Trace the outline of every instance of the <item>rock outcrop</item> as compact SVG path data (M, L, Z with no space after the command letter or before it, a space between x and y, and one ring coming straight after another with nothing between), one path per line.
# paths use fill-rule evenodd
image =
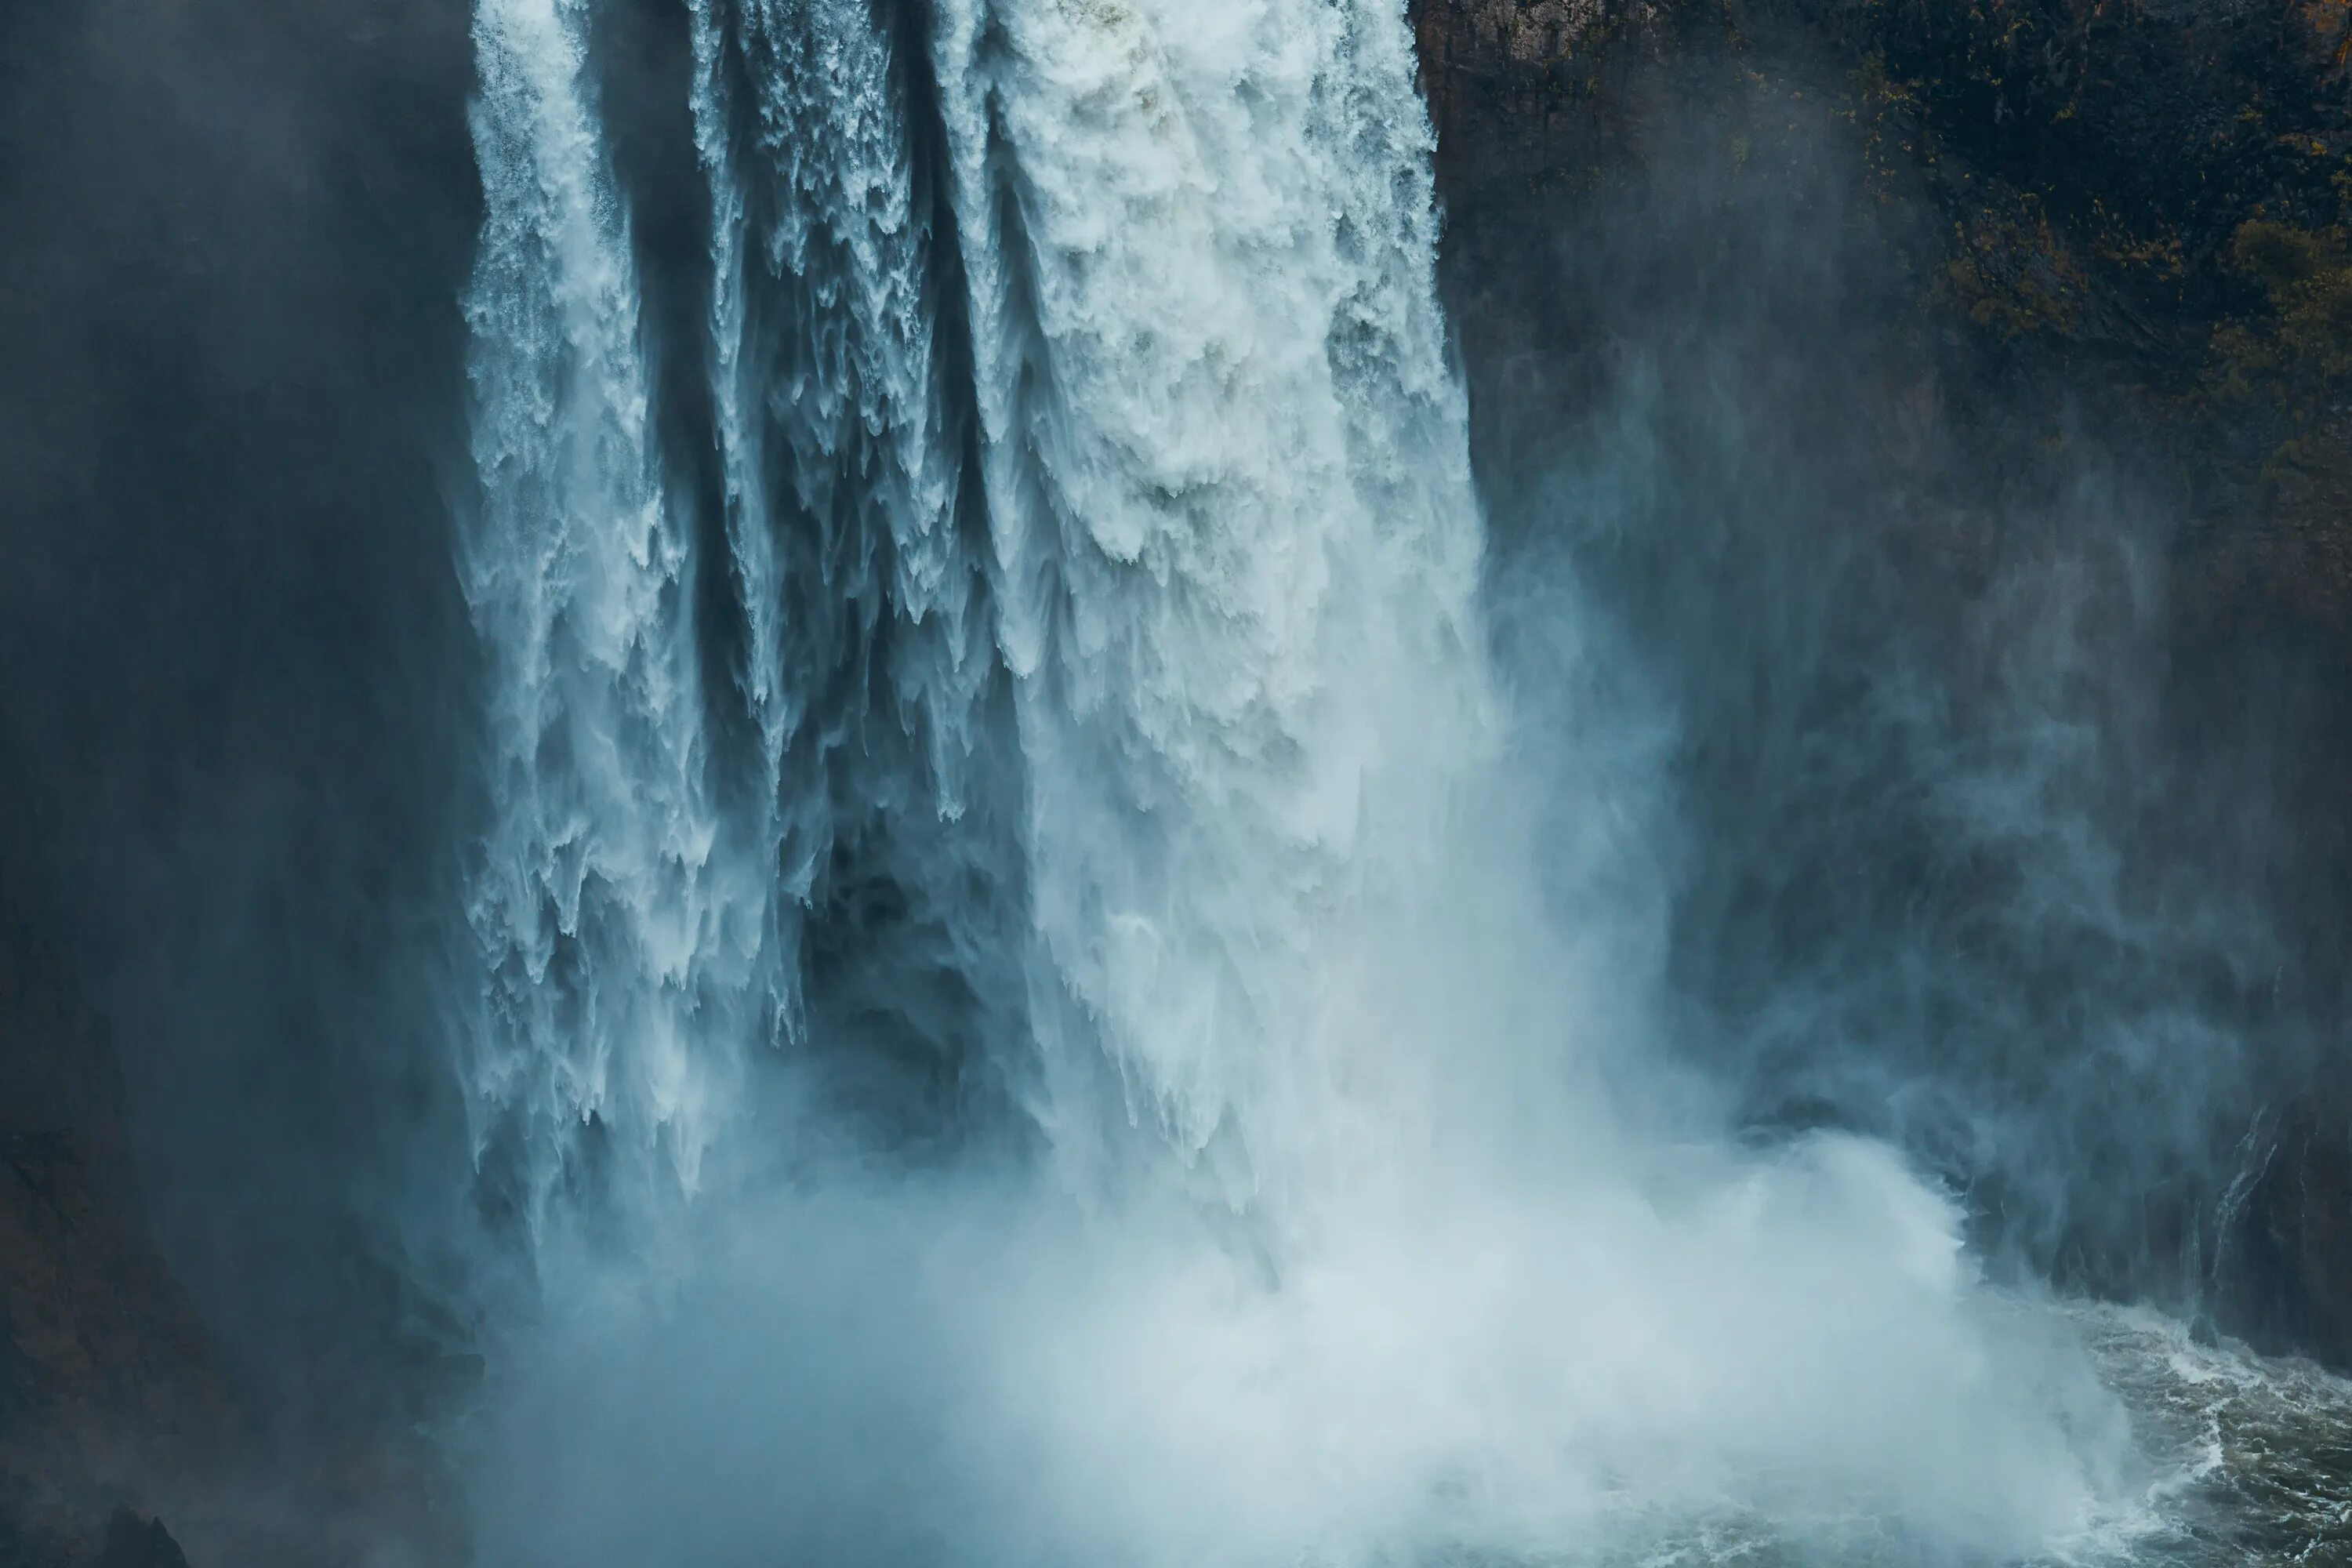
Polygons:
M0 932L0 1558L39 1567L173 1562L151 1539L162 1526L130 1531L121 1510L204 1484L251 1446L203 1327L145 1230L122 1123L120 1071L105 1025L82 1004L67 977L73 972L54 946L21 927Z
M79 994L69 956L35 929L0 926L0 1562L11 1568L187 1568L177 1536L221 1568L335 1568L335 1564L447 1563L464 1560L463 1537L446 1503L443 1477L412 1438L369 1425L304 1433L299 1448L268 1434L158 1247L143 1211L122 1118L121 1074L108 1026Z
M140 1515L128 1509L120 1509L110 1518L105 1545L98 1568L190 1568L185 1555L160 1521Z
M457 1562L417 1439L411 1363L446 1354L394 1343L413 1320L385 1212L414 1196L407 1135L451 1100L415 985L464 805L452 741L466 721L470 647L446 531L466 477L462 290L480 209L467 127L470 0L228 5L95 0L12 16L0 67L0 971L24 983L0 1008L1 1521L92 1561L117 1504L154 1515L201 1568L331 1564L405 1540L423 1562Z

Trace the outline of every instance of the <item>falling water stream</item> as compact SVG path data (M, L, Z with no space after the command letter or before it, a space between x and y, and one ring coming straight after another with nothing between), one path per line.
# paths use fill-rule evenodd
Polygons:
M2193 1347L2155 1320L2083 1313L1984 1280L1951 1200L1880 1143L1832 1134L1756 1147L1668 1052L1652 860L1663 806L1576 582L1559 580L1545 701L1490 650L1465 409L1435 295L1431 141L1402 6L1379 0L692 0L691 126L709 216L699 344L711 486L664 446L631 218L605 143L587 0L479 0L475 129L488 204L468 310L480 501L459 565L490 668L491 817L470 883L479 1000L464 1060L483 1169L504 1173L541 1301L509 1335L484 1530L502 1559L576 1563L2237 1562L2217 1496L2256 1423L2345 1406L2336 1384ZM951 1133L909 1144L841 1110L842 1063L894 1051L945 1090Z

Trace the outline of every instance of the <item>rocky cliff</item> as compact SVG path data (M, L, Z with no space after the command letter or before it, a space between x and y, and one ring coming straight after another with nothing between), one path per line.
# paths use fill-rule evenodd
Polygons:
M246 1440L205 1330L148 1237L125 1139L119 1071L108 1031L65 980L72 966L51 941L20 926L0 932L0 1077L10 1091L0 1102L0 1560L47 1568L97 1562L107 1552L110 1517L133 1503L152 1507L155 1489L202 1479Z
M450 788L440 729L463 704L462 614L447 566L448 476L463 473L460 288L478 207L464 117L471 68L465 0L228 5L102 0L13 9L0 26L0 1563L163 1565L183 1543L199 1564L336 1563L391 1541L438 1563L448 1537L383 1369L402 1356L378 1215L400 1183L377 1155L410 1134L440 1075L410 1019L422 909L435 902Z
M1647 641L1683 732L1675 774L1713 866L1684 890L1675 946L1731 1071L1753 1074L1759 1121L1853 1120L1906 1137L1970 1193L1988 1241L2092 1289L2150 1293L2258 1340L2352 1364L2352 1310L2338 1285L2352 1244L2343 951L2352 936L2352 848L2340 800L2352 745L2352 9L2338 1L2095 4L2093 0L1421 0L1414 8L1449 218L1445 279L1473 393L1475 444L1505 576L1564 532L1577 535L1633 639Z
M457 1562L464 1554L430 1464L398 1432L349 1424L297 1451L271 1436L250 1386L226 1367L215 1340L155 1244L124 1129L121 1079L110 1030L78 989L74 958L43 932L13 921L0 933L0 1561L16 1568L184 1568L184 1540L200 1562L289 1568Z

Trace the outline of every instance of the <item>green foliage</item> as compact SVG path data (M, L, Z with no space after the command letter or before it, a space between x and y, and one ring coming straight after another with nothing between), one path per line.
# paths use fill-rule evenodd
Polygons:
M2261 306L2242 318L2223 321L2212 335L2219 395L2273 425L2278 440L2266 469L2334 468L2352 447L2352 237L2342 223L2315 229L2268 217L2250 220L2238 229L2228 250L2230 267L2260 289Z
M1946 264L1939 291L1942 301L1977 323L2011 339L2031 334L2070 332L2079 321L2088 281L2083 264L2053 225L2039 196L2025 192L1964 214L1955 225L1954 258Z

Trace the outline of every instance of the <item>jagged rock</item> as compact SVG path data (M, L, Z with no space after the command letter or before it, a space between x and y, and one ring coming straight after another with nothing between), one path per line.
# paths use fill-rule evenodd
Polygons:
M91 1153L90 1167L113 1197L133 1201L123 1120L123 1083L112 1044L103 1021L85 1005L67 977L72 973L68 957L50 936L23 921L0 924L0 1080L8 1090L0 1100L0 1136L69 1133L79 1139Z
M2243 1144L2247 1159L2235 1192L2225 1195L2216 1263L2216 1308L2225 1325L2267 1351L2300 1351L2335 1366L2352 1366L2352 1098L2340 1091L2310 1095L2259 1116Z
M245 1433L203 1327L149 1236L135 1196L121 1116L121 1079L105 1025L80 1002L56 949L19 927L0 942L0 1072L10 1089L0 1115L0 1512L27 1560L85 1563L109 1508L161 1476L186 1482L204 1477L245 1442ZM122 1515L109 1528L105 1562L111 1563ZM137 1557L125 1562L178 1562L176 1547L170 1557Z
M0 1321L5 1321L12 1371L12 1407L55 1434L77 1433L92 1457L110 1443L92 1430L132 1428L145 1440L170 1442L215 1437L233 1415L201 1325L133 1215L108 1200L93 1170L89 1143L72 1132L0 1136Z
M1 1098L0 1131L0 1566L29 1568L186 1568L179 1543L148 1510L165 1509L201 1552L241 1568L305 1568L359 1562L403 1542L425 1563L462 1563L465 1546L436 1489L439 1479L410 1447L363 1430L273 1460L236 1399L197 1312L156 1247L133 1194L119 1118L119 1083L107 1026L81 1003L53 948L18 928L14 950L0 942L0 1085L35 1086L23 1099Z
M105 1546L97 1568L189 1568L187 1558L160 1520L142 1516L127 1508L117 1508L109 1521Z

